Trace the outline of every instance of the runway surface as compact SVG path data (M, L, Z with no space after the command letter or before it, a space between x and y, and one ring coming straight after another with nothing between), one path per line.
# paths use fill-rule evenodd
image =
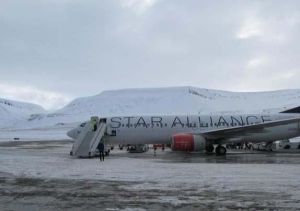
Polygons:
M225 156L208 155L200 153L180 153L158 150L155 157L152 150L146 153L138 154L130 154L125 151L113 150L110 156L105 158L105 162L100 162L97 158L89 159L75 159L68 156L72 145L69 141L51 141L47 142L12 142L0 144L0 210L81 210L85 209L94 210L221 210L300 210L300 154L284 153L229 153Z

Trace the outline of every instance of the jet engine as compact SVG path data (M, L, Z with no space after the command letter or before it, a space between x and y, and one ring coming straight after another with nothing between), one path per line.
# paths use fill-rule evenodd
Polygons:
M171 142L171 149L174 151L185 151L189 152L194 151L200 151L205 149L206 145L206 140L203 136L199 135L187 134L177 134L173 136Z

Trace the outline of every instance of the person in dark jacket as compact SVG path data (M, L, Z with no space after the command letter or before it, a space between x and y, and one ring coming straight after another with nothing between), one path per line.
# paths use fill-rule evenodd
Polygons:
M100 161L104 161L104 143L100 142L97 147L97 148L99 151L99 153Z

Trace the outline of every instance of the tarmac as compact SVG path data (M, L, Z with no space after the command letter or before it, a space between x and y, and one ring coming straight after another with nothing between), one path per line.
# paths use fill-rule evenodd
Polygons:
M173 152L168 149L164 151L158 149L156 153L151 149L145 153L129 153L124 150L114 149L104 162L100 162L99 158L85 159L70 158L69 153L72 143L67 141L27 142L12 142L0 143L0 210L119 210L258 210L300 210L300 154L244 151L231 151L225 156L208 155L204 153L185 153Z

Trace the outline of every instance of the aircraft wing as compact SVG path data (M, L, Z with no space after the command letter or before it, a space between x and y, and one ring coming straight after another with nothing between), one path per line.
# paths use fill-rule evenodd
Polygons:
M264 132L268 129L276 126L283 125L287 125L293 123L300 123L300 117L296 117L298 118L283 119L283 120L270 121L262 123L255 124L243 126L239 126L235 127L212 130L201 133L201 135L208 139L215 139L213 140L220 139L237 138L255 133L260 133Z

